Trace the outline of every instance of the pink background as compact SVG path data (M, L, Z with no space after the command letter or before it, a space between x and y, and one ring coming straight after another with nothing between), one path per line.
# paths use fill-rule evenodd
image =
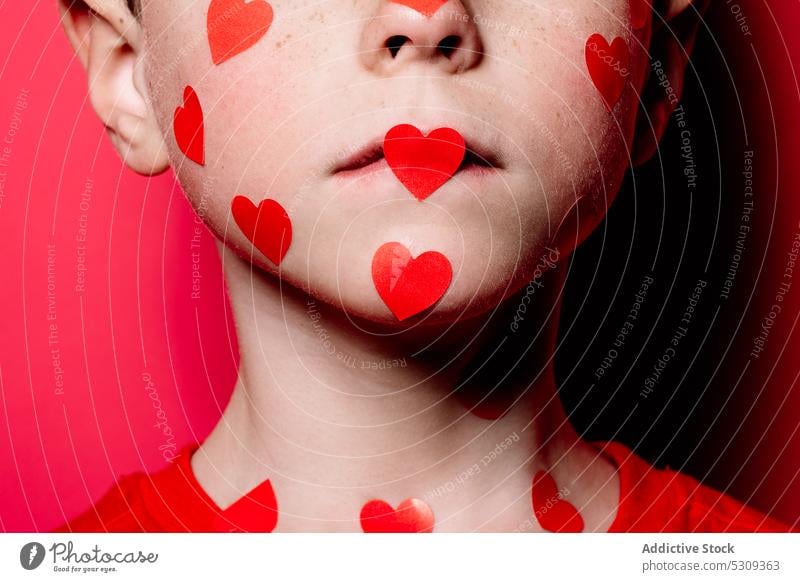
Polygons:
M61 32L55 1L0 3L0 54L2 58L0 104L0 142L18 125L9 150L0 216L5 261L0 282L0 530L49 530L88 506L122 473L163 466L171 443L162 429L172 430L177 447L204 437L217 419L235 381L237 352L233 335L229 330L219 262L212 237L201 227L199 248L193 249L194 215L171 173L147 180L124 168L88 102L86 76ZM86 252L85 291L76 292L81 245ZM201 278L200 299L192 299L193 263L198 259ZM48 290L48 245L54 245L55 285ZM53 355L60 356L64 388L58 395ZM58 344L49 345L50 323L56 324ZM27 90L27 107L19 112L18 95ZM148 391L142 375L149 374L156 388ZM52 294L55 321L48 321ZM77 240L82 228L86 229L86 243Z
M211 237L197 224L171 174L149 180L124 169L87 101L86 78L61 32L54 0L0 2L0 225L5 256L0 287L0 531L49 530L88 506L121 474L165 465L165 448L203 439L219 416L235 380L237 355L216 252ZM796 69L788 60L785 46L769 31L760 46L781 135L780 194L784 197L779 220L796 216L798 132ZM797 2L771 2L772 15L763 1L743 0L741 4L752 25L761 18L763 30L774 31L778 23L785 23L785 40L796 60L799 52L796 24L800 6ZM792 431L792 442L764 442L765 450L784 450L787 480L794 480L800 442ZM788 387L794 388L796 369L774 375L771 397L779 402ZM202 275L199 298L192 297L194 263ZM85 246L85 290L75 289ZM792 325L786 349L796 354L799 339ZM797 502L781 506L786 519L796 517ZM52 245L54 281L48 282L48 245ZM156 403L164 426L175 435L171 440L156 425L159 421ZM63 391L56 388L56 373L63 368ZM778 266L784 259L777 251L768 259ZM734 25L722 2L717 11ZM193 249L193 238L199 230L199 246ZM86 244L78 239L85 227ZM792 224L778 224L792 232ZM737 34L725 37L736 43ZM153 379L148 391L146 377Z

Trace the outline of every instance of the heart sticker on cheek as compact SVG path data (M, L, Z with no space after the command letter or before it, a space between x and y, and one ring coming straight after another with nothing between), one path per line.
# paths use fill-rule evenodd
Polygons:
M550 532L573 533L581 533L584 528L584 523L580 514L573 505L563 499L552 476L545 471L539 471L534 477L532 485L532 503L534 514L541 526Z
M208 10L207 21L208 39L214 64L218 65L254 46L268 31L273 21L273 10L270 4L264 0L212 0Z
M419 200L424 200L452 178L462 163L466 153L466 142L459 132L448 128L438 128L425 137L420 130L411 125L400 125L391 129L385 137L384 144L385 159L400 182Z
M274 265L279 266L288 251L292 241L292 224L287 212L277 201L270 199L264 199L257 207L245 196L236 196L232 203L232 212L234 219L241 230L257 249L267 257Z
M435 14L442 6L448 2L448 0L392 0L392 2L409 7L421 13L429 18Z
M615 38L610 45L602 35L594 34L586 41L585 54L586 62L591 79L601 96L608 110L611 111L621 97L629 75L629 50L625 41L620 37Z
M173 128L177 145L187 158L202 166L205 162L204 155L204 120L202 108L198 97L193 87L187 86L184 91L184 101L183 106L177 108L174 113Z
M364 505L360 514L361 528L366 533L431 533L434 526L434 515L430 507L424 502L418 499L408 499L401 502L395 511L387 502L380 500L371 500Z
M399 321L403 321L429 308L439 301L450 286L452 279L452 267L449 260L443 254L432 251L427 252L414 259L406 247L399 242L391 242L380 247L374 256L372 266L372 274L375 287L380 297Z

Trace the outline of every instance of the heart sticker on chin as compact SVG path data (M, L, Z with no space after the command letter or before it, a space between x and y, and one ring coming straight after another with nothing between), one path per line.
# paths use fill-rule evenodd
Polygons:
M384 142L384 153L386 161L400 182L419 200L424 200L432 194L452 178L464 160L466 152L466 144L462 135L453 129L445 128L436 129L426 136L418 129L411 125L400 125L393 128L386 134Z
M535 516L542 528L550 532L571 533L581 533L584 529L584 523L581 515L572 504L564 500L552 476L545 471L539 471L534 477L532 485L532 505Z
M366 533L431 533L434 526L434 515L432 510L424 501L417 499L406 499L400 503L396 509L392 508L387 502L380 500L371 500L362 507L360 518L362 530Z
M419 12L429 18L433 16L442 6L448 2L448 0L392 0L392 2L409 7Z
M610 45L601 34L594 34L586 41L585 54L587 67L592 80L608 110L611 111L619 100L622 94L630 74L628 69L630 56L627 44L621 37L616 37Z
M190 85L184 89L183 106L178 107L174 112L173 129L177 145L187 158L202 166L205 164L204 149L204 119L202 107L196 92Z
M449 260L443 254L432 251L427 252L414 259L406 247L399 242L390 242L380 247L373 257L372 274L375 287L380 297L399 321L403 321L431 307L441 299L451 284L452 278L452 267Z
M270 199L264 199L257 207L249 198L242 196L236 196L232 203L232 213L235 221L245 236L252 242L254 246L274 264L279 266L287 253L292 241L292 224L287 212L277 201Z
M218 65L249 49L265 36L273 21L273 10L271 5L264 0L212 0L207 15L207 25L208 37L213 63Z

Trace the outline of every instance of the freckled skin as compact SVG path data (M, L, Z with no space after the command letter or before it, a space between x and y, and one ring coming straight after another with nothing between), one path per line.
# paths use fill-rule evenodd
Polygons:
M246 249L246 240L228 219L231 200L240 193L256 201L273 197L290 211L296 237L278 275L285 281L367 320L394 325L394 320L373 289L369 266L374 250L387 241L403 242L415 254L434 249L449 257L457 276L434 315L445 321L478 314L526 284L543 246L554 243L558 226L572 223L566 218L581 197L597 201L590 207L602 210L583 217L581 238L600 220L606 201L612 201L628 165L628 153L636 112L635 92L627 90L610 116L587 76L583 49L588 36L600 31L608 40L620 35L634 48L632 66L644 67L626 23L628 2L619 0L590 3L579 0L560 2L557 10L542 2L531 5L490 1L456 2L469 22L457 24L454 34L477 34L483 53L479 63L455 74L439 62L424 59L393 68L390 74L366 65L362 57L385 47L365 44L366 27L376 26L375 12L386 3L329 1L272 0L275 20L263 41L219 67L212 66L205 38L205 10L196 9L190 0L146 4L143 14L149 82L159 88L152 100L179 178L194 206L205 205L204 216L212 230L229 245ZM484 137L501 149L506 162L501 179L477 186L458 177L431 198L423 214L416 200L382 181L343 184L332 180L328 170L337 157L387 132L395 121L431 128L443 125ZM170 135L173 111L185 85L195 87L204 105L207 161L203 168L184 162ZM254 257L259 266L273 273L276 269L261 257ZM576 236L561 232L559 238L574 246Z

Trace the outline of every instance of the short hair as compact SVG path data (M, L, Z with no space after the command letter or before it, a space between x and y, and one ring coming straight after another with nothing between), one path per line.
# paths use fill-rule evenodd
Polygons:
M127 0L127 3L128 7L133 14L138 17L141 9L140 0Z

